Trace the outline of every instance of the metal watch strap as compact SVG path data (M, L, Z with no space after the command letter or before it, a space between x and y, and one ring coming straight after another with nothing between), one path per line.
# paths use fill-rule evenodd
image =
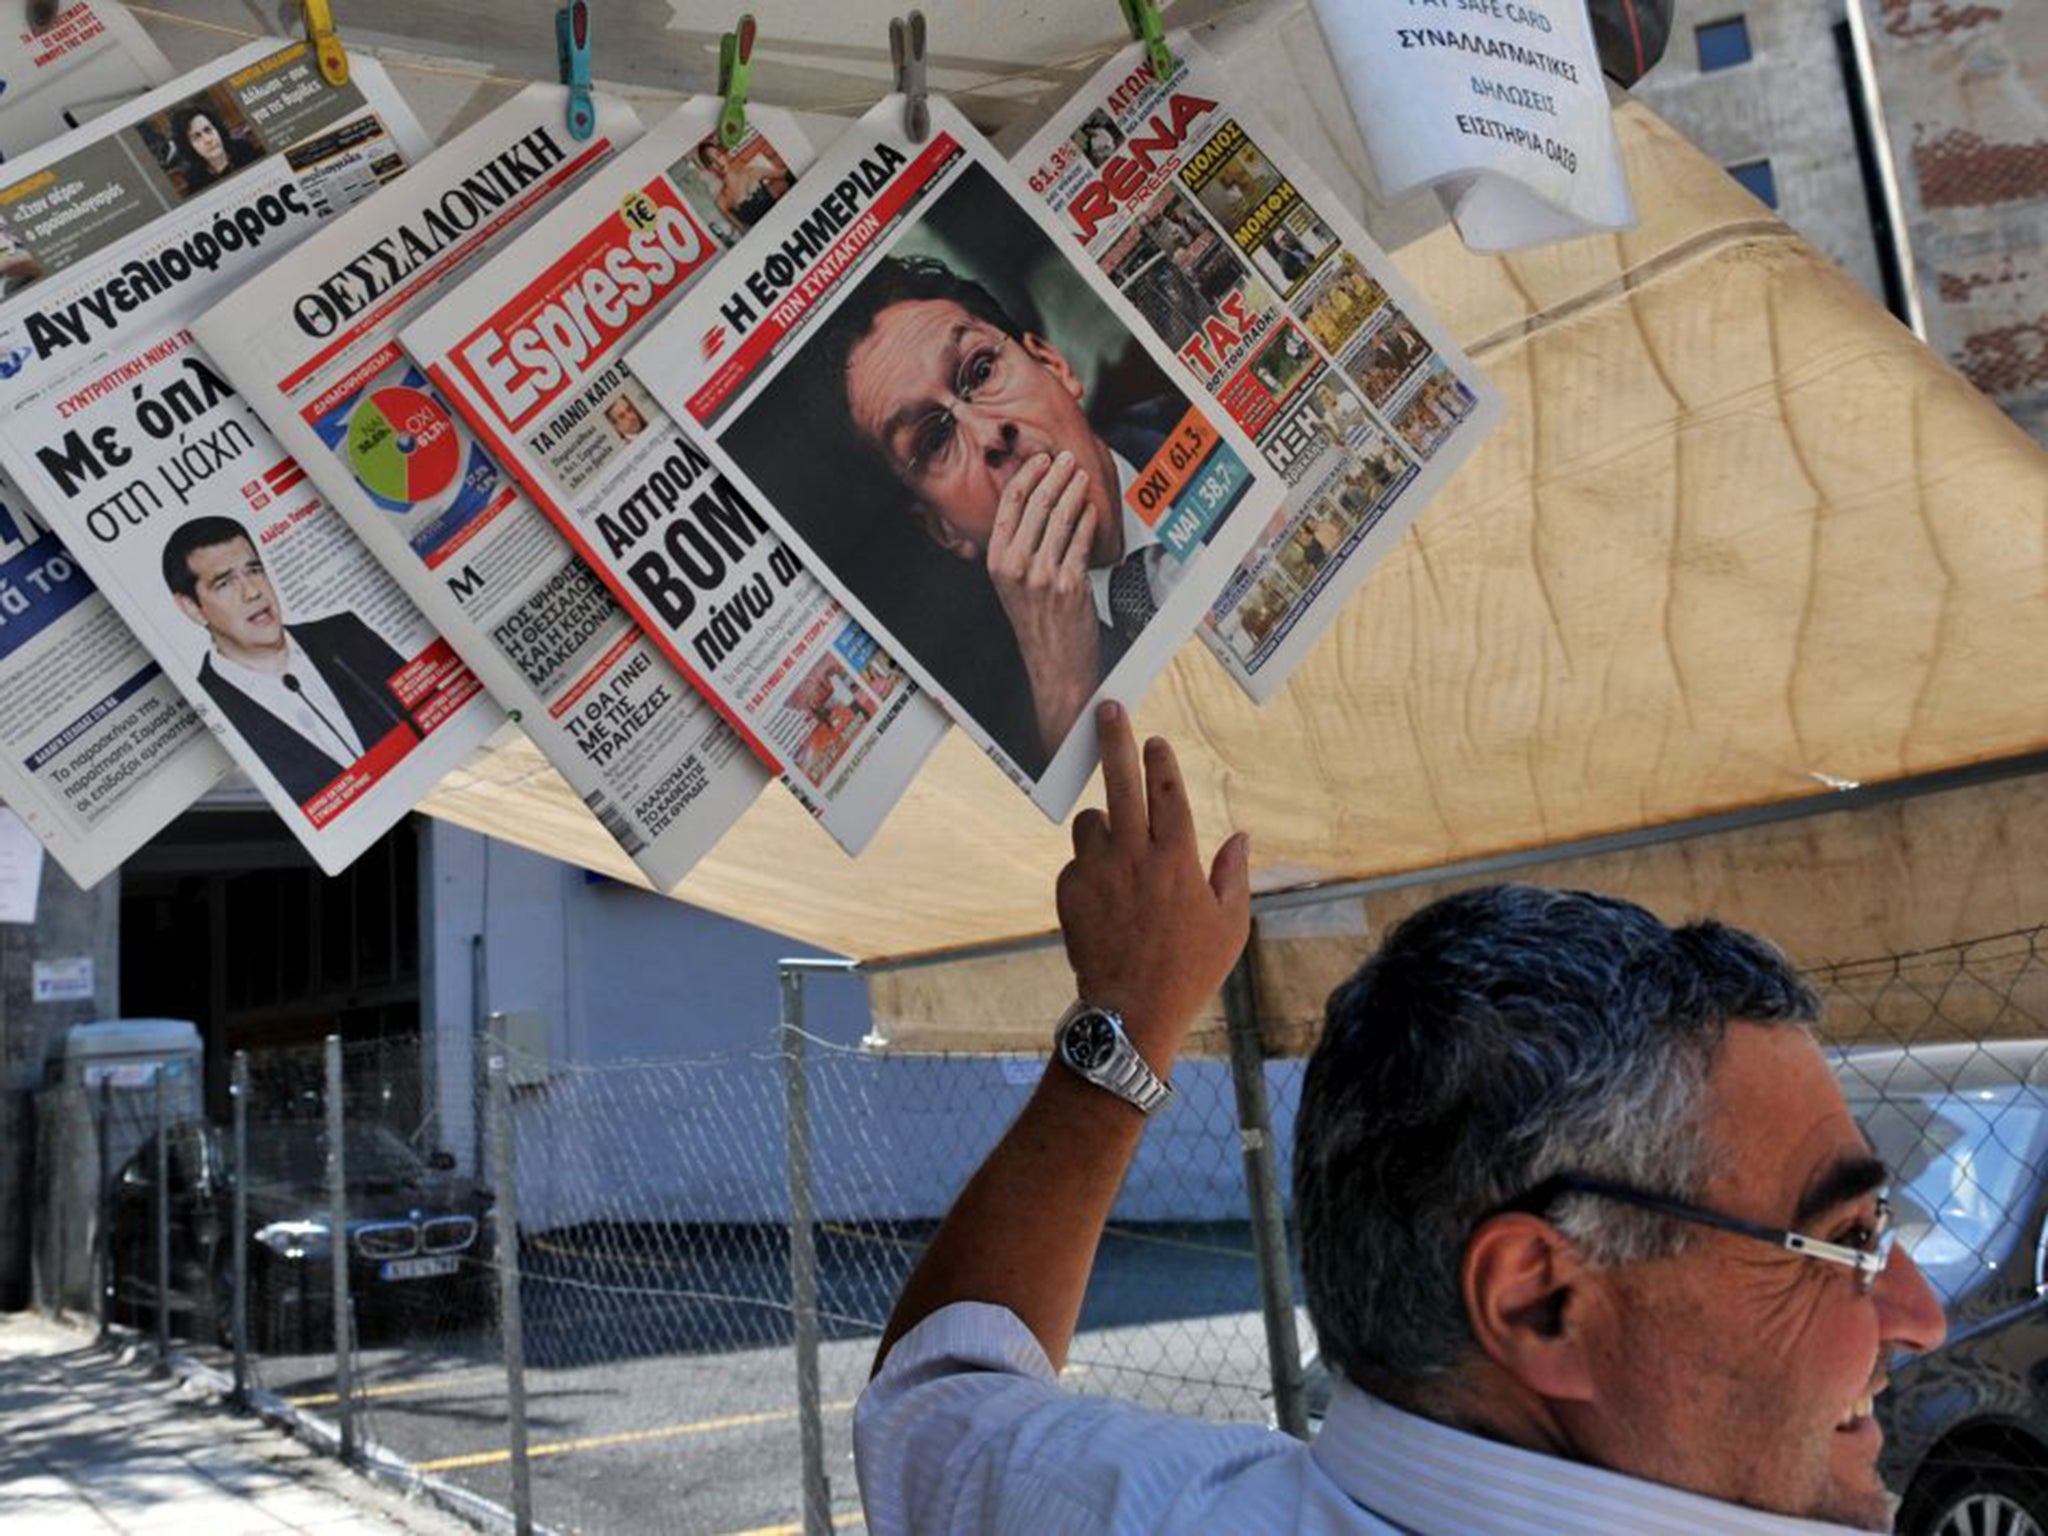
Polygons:
M1068 1063L1069 1068L1085 1080L1129 1102L1150 1117L1174 1098L1174 1087L1155 1073L1127 1037L1120 1017L1114 1010L1077 1001L1064 1014L1055 1031L1055 1054L1062 1054L1061 1046L1070 1024L1086 1014L1098 1014L1110 1021L1119 1045L1114 1057L1101 1067L1085 1071Z

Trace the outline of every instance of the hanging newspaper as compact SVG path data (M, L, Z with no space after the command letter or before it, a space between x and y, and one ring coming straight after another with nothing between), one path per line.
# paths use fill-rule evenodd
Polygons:
M1136 306L1200 390L1257 439L1264 461L1289 485L1287 499L1218 599L1201 633L1246 693L1262 703L1280 687L1414 517L1498 421L1502 407L1493 389L1339 200L1262 120L1232 97L1220 66L1183 34L1174 35L1174 74L1157 81L1141 46L1127 49L1099 71L1015 161L1067 233Z
M629 367L678 421L704 429L707 447L692 475L723 476L747 519L762 512L912 675L934 693L1049 817L1065 817L1098 759L1091 703L1103 695L1134 701L1166 665L1280 501L1283 489L1240 427L1175 380L1173 355L1146 333L1142 317L1078 254L1022 182L950 104L934 99L929 140L908 138L901 99L871 110L735 254L628 354ZM636 557L634 577L654 604L684 601L698 550L685 536L662 532L654 552Z
M173 72L160 50L118 0L78 0L58 8L49 25L36 32L27 26L26 5L10 6L9 27L0 34L0 160L13 158L107 112L139 94L170 79ZM4 257L0 257L0 278L5 276Z
M863 849L944 731L945 718L775 538L749 499L688 440L620 363L626 347L788 193L810 154L788 115L749 105L749 139L728 153L714 136L715 102L689 102L563 204L544 230L529 232L404 334L405 344L581 555L577 573L596 572L664 653L850 853ZM719 771L737 783L756 782L761 768L735 759Z
M478 685L325 506L193 339L185 321L208 301L395 175L424 150L417 127L375 64L361 60L346 88L325 85L304 45L257 44L147 97L83 133L11 166L25 178L0 192L0 209L26 212L65 189L98 189L65 207L75 217L34 253L46 275L0 308L0 345L14 344L15 374L0 385L0 462L156 660L325 869L338 870L403 815L437 777L488 734L497 719Z
M599 93L594 137L580 146L567 138L563 88L536 84L441 148L386 195L326 227L298 251L288 269L272 267L195 325L199 339L338 511L660 890L672 887L751 802L767 778L718 717L673 670L399 346L399 328L464 283L477 284L485 259L540 213L559 248L560 198L573 176L587 189L614 179L615 151L640 136L637 120L622 103ZM452 200L528 158L553 167L523 187L490 218L450 231L444 222Z

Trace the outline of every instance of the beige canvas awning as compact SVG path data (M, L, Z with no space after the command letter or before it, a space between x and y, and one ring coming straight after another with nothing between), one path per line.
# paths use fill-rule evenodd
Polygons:
M1424 200L1386 209L1368 193L1362 150L1300 0L1178 0L1171 21L1219 20L1211 36L1281 129L1359 209L1509 399L1510 417L1381 567L1283 697L1255 710L1193 642L1139 711L1140 724L1179 743L1207 838L1248 827L1261 889L1367 877L1664 823L2024 753L2048 745L2048 458L1830 264L1638 104L1616 113L1642 223L1636 231L1494 258L1468 253ZM780 790L772 790L674 895L857 958L903 957L1043 931L1066 842L962 737L947 742L864 858L847 860ZM956 91L980 122L1021 127L1115 44L1115 10L1101 0L993 7L933 4L934 87ZM514 735L441 784L423 809L457 823L632 881L637 874L540 756ZM851 112L885 78L880 13L775 0L754 6L765 35L754 86L762 98ZM408 92L437 93L437 128L501 99L458 54L499 48L507 76L545 69L543 28L524 42L478 31L473 0L433 0L404 8L363 0L354 25L434 54L413 65L387 52ZM712 42L658 7L604 19L599 76L703 86ZM173 56L219 40L162 34Z

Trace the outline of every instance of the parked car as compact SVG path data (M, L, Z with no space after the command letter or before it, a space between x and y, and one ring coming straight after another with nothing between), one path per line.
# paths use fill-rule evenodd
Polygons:
M2048 1536L2048 1039L1848 1052L1836 1072L1856 1116L1894 1172L1892 1201L1902 1240L1944 1302L1949 1335L1940 1350L1897 1364L1877 1415L1886 1435L1882 1469L1903 1501L1897 1528L1902 1536Z
M433 1322L436 1326L486 1324L496 1315L492 1209L488 1192L455 1174L454 1158L441 1151L424 1158L387 1126L367 1123L349 1126L344 1147L350 1287L358 1324ZM264 1352L331 1345L332 1285L324 1127L318 1120L253 1126L248 1130L249 1326L251 1347ZM230 1337L234 1176L219 1129L201 1120L182 1120L168 1128L171 1304L186 1337ZM111 1193L111 1300L116 1320L153 1327L157 1285L155 1206L156 1146L152 1137L124 1164Z
M1940 1350L1896 1364L1876 1412L1886 1437L1880 1465L1889 1487L1902 1496L1898 1536L2048 1536L2048 1040L1848 1051L1835 1067L1851 1109L1895 1174L1891 1196L1902 1239L1944 1302L1950 1330ZM1303 1372L1311 1432L1320 1428L1332 1387L1327 1367L1310 1357Z

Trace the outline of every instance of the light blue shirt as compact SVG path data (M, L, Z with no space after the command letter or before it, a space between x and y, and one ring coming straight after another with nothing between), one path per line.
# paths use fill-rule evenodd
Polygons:
M1258 1426L1211 1424L1061 1391L1039 1343L1007 1308L965 1302L935 1312L899 1341L857 1405L854 1426L857 1468L871 1536L1044 1536L1162 1532L1398 1534L1406 1536L1690 1536L1707 1531L1759 1536L1854 1536L1843 1527L1771 1515L1489 1440L1395 1409L1347 1384L1337 1385L1321 1433L1311 1446Z

